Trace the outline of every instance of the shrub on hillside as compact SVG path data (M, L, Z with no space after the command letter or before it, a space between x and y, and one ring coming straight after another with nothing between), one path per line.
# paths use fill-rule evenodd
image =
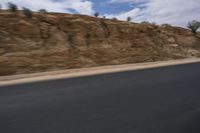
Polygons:
M26 17L30 19L33 17L33 14L31 10L27 8L23 7L23 12Z
M46 9L40 9L39 12L40 13L44 14L48 12L47 11Z
M129 22L133 19L131 17L127 17L127 21Z
M163 24L160 26L165 27L172 27L172 25L165 23L167 24Z
M99 15L99 13L97 12L93 15L96 17L100 16Z
M74 43L74 37L75 35L70 33L69 35L68 33L68 42L70 46L72 49L76 49L76 47Z
M113 17L112 20L116 21L119 20L115 17Z
M12 12L17 12L18 8L17 5L14 4L10 2L8 4L8 9Z
M194 20L190 22L189 22L187 26L190 30L191 29L192 32L194 33L198 32L197 31L200 27L200 22L195 20Z

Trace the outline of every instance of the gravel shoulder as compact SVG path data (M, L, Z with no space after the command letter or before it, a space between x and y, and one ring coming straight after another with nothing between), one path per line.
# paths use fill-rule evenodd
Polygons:
M59 79L72 78L84 76L89 76L101 74L113 73L127 71L135 70L139 70L153 68L169 66L185 64L194 63L200 62L200 59L198 58L189 58L187 59L176 60L164 61L153 62L139 63L131 64L115 65L105 66L88 68L74 69L65 70L55 71L44 72L40 73L26 74L17 75L7 76L1 76L0 79L0 86L6 86L20 84L36 82L42 81L46 81Z

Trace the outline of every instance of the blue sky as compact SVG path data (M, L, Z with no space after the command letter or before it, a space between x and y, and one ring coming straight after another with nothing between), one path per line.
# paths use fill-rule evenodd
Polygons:
M54 12L78 13L88 15L92 15L96 12L100 12L101 16L106 16L107 18L111 18L115 17L121 20L125 20L128 16L132 17L132 21L137 22L147 21L154 22L158 24L167 23L178 26L186 26L187 22L193 20L200 20L200 0L0 0L0 4L6 9L6 3L11 2L16 4L20 7L27 7L35 11L43 8L49 11Z
M121 4L117 3L112 3L108 0L90 0L94 3L95 3L94 5L94 9L102 14L119 14L117 13L128 11L132 9L131 5L128 3L119 3Z

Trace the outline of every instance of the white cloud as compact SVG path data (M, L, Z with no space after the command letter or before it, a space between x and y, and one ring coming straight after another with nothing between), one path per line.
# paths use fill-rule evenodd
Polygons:
M19 6L22 7L26 7L31 9L35 11L40 9L43 8L49 11L54 12L66 12L71 13L70 9L71 9L81 14L86 14L90 15L93 14L93 3L91 1L87 0L53 0L1 0L0 2L3 6L3 8L5 8L7 3L10 2L14 3Z
M114 18L115 17L122 20L126 20L126 18L130 16L134 18L135 17L141 12L141 9L139 8L135 8L127 12L122 12L119 14L105 14L104 16L108 17L109 18Z
M110 3L125 3L129 2L140 3L148 1L149 0L111 0Z
M200 0L109 0L109 3L130 3L131 7L133 7L133 9L126 12L122 12L118 14L106 14L104 15L110 18L116 17L119 19L125 20L129 16L133 18L133 21L137 22L146 21L155 22L159 24L164 23L169 23L173 25L184 26L186 25L188 21L194 20L196 19L200 19L200 10L199 6L200 4ZM94 3L89 0L0 0L0 4L2 4L4 9L5 8L7 3L10 2L14 3L21 7L27 7L35 11L40 9L43 8L47 10L47 11L56 12L61 12L72 13L71 9L72 10L76 11L77 13L91 15L94 13L93 6Z
M129 16L133 17L133 21L139 22L143 21L147 21L159 23L159 24L164 23L169 23L173 25L181 26L185 26L186 25L188 21L190 21L194 19L200 19L200 10L199 6L200 4L200 0L112 0L109 2L116 3L121 3L128 2L134 4L142 3L142 8L138 9L138 7L135 8L127 12L123 12L119 14L111 14L107 16L116 16L117 18L125 20L125 18Z

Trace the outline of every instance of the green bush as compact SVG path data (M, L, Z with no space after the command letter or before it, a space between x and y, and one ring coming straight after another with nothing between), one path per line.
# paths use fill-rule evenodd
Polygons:
M160 26L165 27L172 27L172 25L165 23L167 24L163 24Z
M113 17L112 20L116 21L119 20L115 17Z
M33 14L31 10L27 8L23 7L23 12L26 17L30 19L33 17Z
M93 15L96 17L100 16L99 15L99 13L97 12Z
M131 17L127 17L127 21L129 22L133 19Z
M195 20L194 20L190 22L189 22L187 26L190 30L191 29L192 32L194 33L198 32L197 31L200 27L200 22Z
M8 4L8 9L12 12L17 12L18 8L17 5L14 4L10 2Z
M47 12L47 10L45 9L40 9L39 12L43 14L46 14Z

